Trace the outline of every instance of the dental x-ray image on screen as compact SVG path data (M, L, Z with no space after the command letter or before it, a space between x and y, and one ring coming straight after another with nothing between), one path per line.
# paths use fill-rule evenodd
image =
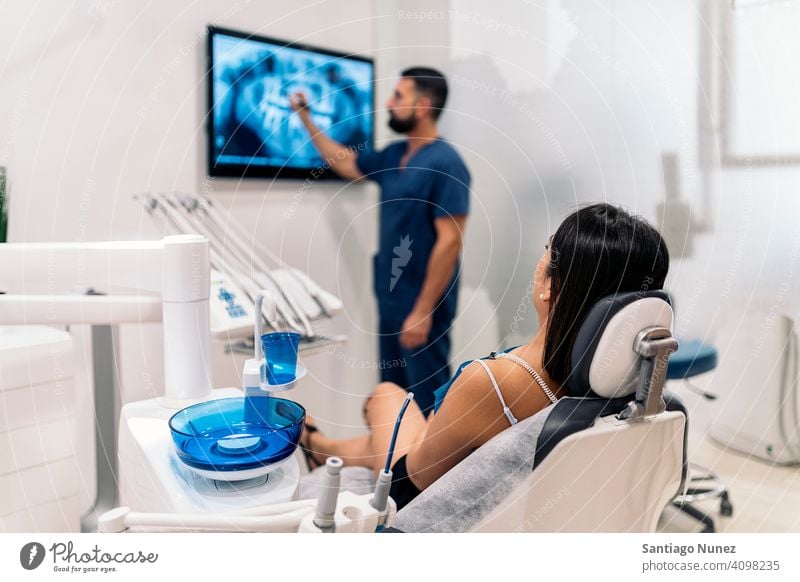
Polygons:
M314 147L309 135L290 105L290 96L298 92L305 93L315 123L333 140L358 149L371 149L373 142L373 94L374 66L372 60L217 28L209 26L209 92L210 104L209 175L237 177L335 177L329 170L322 172L324 161Z

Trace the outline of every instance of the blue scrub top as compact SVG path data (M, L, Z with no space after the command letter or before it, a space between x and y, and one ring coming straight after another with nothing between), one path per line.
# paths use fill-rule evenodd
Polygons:
M441 217L467 215L469 211L470 175L461 157L446 140L438 138L420 149L408 160L407 167L400 169L400 160L407 150L407 141L395 142L379 152L372 151L359 154L357 158L358 168L365 177L379 183L381 190L379 249L373 260L373 286L378 302L379 314L382 318L402 321L412 309L421 290L431 252L436 240L434 220ZM455 315L460 261L438 308L447 311L450 319Z

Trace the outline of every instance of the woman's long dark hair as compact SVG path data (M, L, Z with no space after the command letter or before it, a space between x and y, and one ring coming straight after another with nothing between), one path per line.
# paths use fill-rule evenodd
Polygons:
M643 219L633 216L620 208L604 203L581 207L563 221L550 242L551 261L547 271L551 284L551 298L548 315L548 328L545 340L544 357L544 368L552 379L560 384L565 383L571 371L570 357L575 338L588 311L603 297L619 292L643 291L663 288L669 265L669 255L665 242L659 233Z

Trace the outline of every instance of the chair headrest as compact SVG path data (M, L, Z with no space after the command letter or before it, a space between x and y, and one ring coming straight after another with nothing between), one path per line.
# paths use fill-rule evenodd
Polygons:
M588 313L576 337L571 356L572 372L567 382L567 391L570 396L585 397L617 398L629 395L636 391L639 372L639 358L633 349L636 336L645 328L657 326L672 330L673 316L669 294L660 290L652 290L614 294L601 299Z

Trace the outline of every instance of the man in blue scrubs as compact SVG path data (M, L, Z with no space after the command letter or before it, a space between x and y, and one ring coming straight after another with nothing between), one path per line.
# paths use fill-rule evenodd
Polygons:
M449 379L450 328L456 311L460 257L469 205L470 175L462 159L453 147L438 134L437 122L447 99L447 82L442 74L430 68L417 67L404 70L387 105L390 117L389 127L408 138L393 143L381 151L358 152L332 140L314 125L304 95L292 96L292 106L297 111L321 155L341 178L353 180L369 179L379 183L381 190L379 248L374 260L373 286L379 308L380 358L381 380L394 382L415 393L415 399L426 415L433 406L433 391Z

